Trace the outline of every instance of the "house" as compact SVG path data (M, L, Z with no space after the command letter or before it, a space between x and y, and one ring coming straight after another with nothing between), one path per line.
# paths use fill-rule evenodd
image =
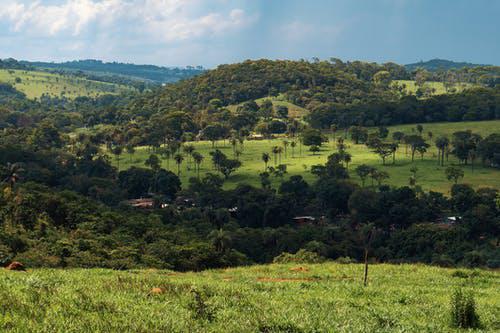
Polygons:
M264 138L264 136L260 134L252 134L247 137L247 140L263 140Z
M154 200L151 198L141 198L137 199L132 199L127 201L128 204L133 207L143 209L150 209L154 208Z
M316 224L316 218L312 216L298 216L293 218L294 222L298 225Z

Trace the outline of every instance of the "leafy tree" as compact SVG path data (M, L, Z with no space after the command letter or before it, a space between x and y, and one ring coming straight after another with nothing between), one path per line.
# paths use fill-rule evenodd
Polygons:
M308 128L303 131L301 136L302 142L304 145L309 146L321 146L321 145L323 141L323 137L320 131L312 128Z
M149 159L146 159L144 164L149 167L154 171L156 172L160 169L161 165L160 160L157 155L153 154L152 154L147 158Z
M457 184L459 179L464 177L464 173L462 169L456 167L450 166L446 168L445 173L448 180L454 182L454 184Z
M289 110L287 106L283 105L277 105L276 108L276 113L278 117L284 119L288 118Z
M309 150L313 153L314 156L317 152L321 151L320 150L319 146L313 145L314 146L310 146Z
M380 126L378 129L378 134L379 138L384 139L388 137L389 132L388 128L384 126Z
M383 162L383 165L385 165L385 162L386 158L393 154L393 146L390 144L379 144L374 148L373 152L379 155L381 158Z
M267 170L267 166L270 159L270 155L267 153L263 153L262 156L262 160L265 164L265 170Z
M394 131L396 132L393 132L392 136L393 140L399 143L401 143L401 142L405 136L405 134L404 133L399 131Z
M184 157L180 154L176 154L174 157L174 159L177 165L178 170L177 175L180 176L180 167L184 159Z
M362 182L362 185L364 188L366 179L371 172L373 168L374 167L369 166L365 164L360 164L362 165L357 166L355 170L356 173L360 178Z
M241 166L241 162L237 160L225 159L224 159L221 164L220 166L220 170L223 175L224 175L225 179L228 179L231 173L232 173Z
M351 137L355 144L359 144L361 142L365 142L368 138L368 131L364 128L360 126L354 126L349 129L349 130Z

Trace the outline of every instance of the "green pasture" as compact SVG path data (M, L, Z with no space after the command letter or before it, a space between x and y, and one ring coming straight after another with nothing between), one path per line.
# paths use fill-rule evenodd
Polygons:
M450 327L450 298L455 288L462 288L473 293L482 328L473 332L498 332L500 328L500 311L499 272L483 270L447 269L421 265L371 265L369 271L369 284L365 288L362 283L363 265L355 264L330 263L310 265L267 265L184 273L158 270L117 271L102 269L36 269L23 272L0 271L0 332L62 332L66 333L91 332L266 332L459 332Z
M274 107L281 105L287 107L289 111L289 117L299 119L303 117L310 112L306 109L287 101L283 95L275 96L261 98L254 100L259 106L266 100L270 100L273 104ZM227 108L232 112L236 112L239 105L243 104L243 103L236 105L229 105Z
M354 144L351 140L347 139L348 151L352 156L352 161L349 166L351 177L356 181L360 182L354 171L359 164L367 164L388 172L390 177L385 183L398 186L407 185L411 174L410 169L414 166L418 167L417 182L424 190L431 190L447 193L452 185L446 178L444 169L449 165L459 165L456 159L451 153L445 167L438 166L437 159L437 150L433 141L440 135L451 137L452 132L469 129L484 136L494 132L498 132L500 128L500 121L484 121L482 122L467 122L423 124L424 129L423 135L431 146L423 159L417 154L412 164L409 151L405 154L405 147L401 144L396 156L396 162L392 165L392 158L388 158L384 167L379 156L372 152L363 144ZM239 158L243 165L225 181L225 188L233 188L238 184L245 183L260 186L259 173L264 172L265 166L261 156L265 152L269 153L271 158L268 166L274 166L274 157L271 152L272 146L283 146L283 140L291 142L292 138L281 137L269 140L253 141L245 141L243 146L238 145L237 149L243 151ZM308 151L308 147L300 145L298 140L292 156L292 147L288 145L286 156L282 153L281 164L287 164L287 171L286 178L292 175L302 175L308 182L313 182L316 177L310 173L311 166L325 163L329 155L334 152L336 148L332 141L332 134L326 133L331 141L322 145L320 153L314 154ZM500 189L500 170L491 168L482 167L479 159L475 165L474 170L469 166L463 168L465 175L461 182L470 184L476 188L481 187L492 187ZM130 155L125 152L120 156L120 171L134 165L144 167L144 161L154 152L145 147L138 147L134 155ZM213 150L212 143L205 141L191 143L204 157L200 170L200 175L210 172L215 173L209 153ZM180 166L180 178L185 186L188 182L189 178L197 176L193 162L184 153L184 160ZM219 141L216 146L230 158L235 158L233 154L233 148L228 141ZM415 125L401 125L390 127L389 139L394 131L402 131L411 135L415 130ZM162 160L162 167L177 173L178 169L175 162L172 158ZM278 186L281 179L272 176L273 185ZM112 156L114 165L118 165L117 160ZM428 132L432 132L432 140L428 138ZM336 138L344 133L338 132Z
M18 90L24 93L30 99L34 99L39 98L43 95L47 95L53 97L60 97L75 98L81 96L95 97L105 94L116 94L127 91L131 91L131 88L111 83L94 81L70 75L62 75L39 71L11 70L2 69L0 72L0 82L6 82L11 84Z
M424 86L436 89L433 95L440 95L448 93L445 86L443 82L430 81L424 83ZM410 94L415 94L418 88L419 88L414 80L394 80L393 83L400 86L405 83L406 88L406 92ZM467 88L473 87L473 84L460 82L453 85L452 84L452 88L455 88L456 92L460 92Z

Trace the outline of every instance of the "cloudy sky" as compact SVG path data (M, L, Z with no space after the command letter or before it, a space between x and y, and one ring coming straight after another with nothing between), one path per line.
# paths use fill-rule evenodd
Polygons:
M16 0L0 0L0 59L9 57L28 60L58 61L90 58L103 60L175 66L198 65L209 67L251 58L308 59L313 57L326 58L335 57L347 60L391 61L406 63L438 57L461 61L500 65L500 1L494 0L38 0L34 1Z

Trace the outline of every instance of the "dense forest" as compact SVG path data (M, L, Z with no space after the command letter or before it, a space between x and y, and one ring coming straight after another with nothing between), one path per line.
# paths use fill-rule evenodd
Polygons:
M363 143L385 159L393 154L397 143L422 156L429 146L421 130L388 142L386 126L393 124L500 119L500 92L495 71L470 71L469 79L475 86L462 92L449 92L442 95L428 94L426 83L433 75L423 70L409 71L398 64L331 61L280 61L260 60L222 66L194 77L148 91L96 98L82 97L72 100L46 97L36 101L29 100L11 85L0 84L0 178L3 182L0 197L0 264L18 260L30 266L71 267L110 267L115 268L154 267L190 270L269 262L283 252L309 251L325 258L360 261L368 249L373 260L384 262L423 262L446 266L457 265L499 267L498 253L500 211L497 189L472 187L458 182L461 170L450 166L448 174L453 183L449 197L433 191L425 192L414 181L403 187L384 186L384 172L367 166L358 167L355 172L363 181L361 186L348 175L351 157L344 140L348 137L356 143ZM325 131L346 134L335 138L336 152L329 156L327 162L310 168L315 180L309 183L300 176L286 177L286 165L267 166L271 156L262 156L266 169L260 174L261 186L240 184L234 189L224 189L224 183L240 165L236 148L244 150L244 144L255 132L266 138L282 135L294 142L309 147L313 155L327 140ZM475 132L455 132L451 138L432 138L442 154L441 164L453 154L465 165L480 159L485 167L496 168L500 165L499 136L494 134L484 137ZM182 187L179 177L181 162L186 159L194 164L204 159L193 152L190 142L201 139L211 141L215 149L205 158L213 167L213 172L190 179L188 185ZM145 146L151 154L143 166L121 170L111 159ZM274 106L270 98L279 98L309 110L301 119L289 117L287 106ZM413 96L394 83L400 80L416 80L420 90ZM217 140L228 140L234 148L234 159L215 148ZM147 209L135 209L128 200L149 197L151 204ZM177 174L162 167L162 159L172 160L179 166ZM270 176L281 179L278 187L270 187ZM273 159L282 155L277 146ZM1 65L24 66L6 61ZM365 180L371 178L372 186L365 186Z

